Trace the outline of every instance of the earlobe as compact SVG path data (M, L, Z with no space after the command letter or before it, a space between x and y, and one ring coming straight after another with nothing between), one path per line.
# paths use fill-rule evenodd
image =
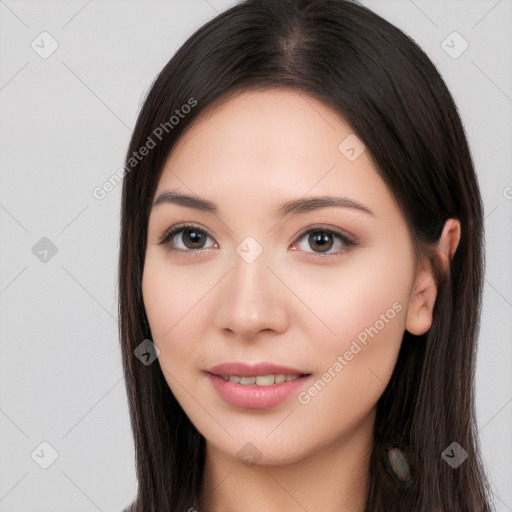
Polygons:
M407 310L405 328L409 332L414 335L421 335L427 332L432 325L434 304L437 296L437 285L432 266L428 259L424 258L417 273L410 297ZM457 219L450 218L446 221L435 251L435 257L443 273L446 273L452 260L458 246L461 232L460 223Z

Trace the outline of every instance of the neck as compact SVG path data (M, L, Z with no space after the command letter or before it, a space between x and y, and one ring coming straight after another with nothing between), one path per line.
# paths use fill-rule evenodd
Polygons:
M295 462L279 465L267 465L257 464L249 466L213 446L207 440L205 471L201 495L198 500L196 508L197 512L258 512L262 510L296 512L319 510L323 512L364 512L365 508L371 450L373 443L374 414L372 413L363 423L359 423L356 429L349 433L345 433L333 443L322 447L305 457Z

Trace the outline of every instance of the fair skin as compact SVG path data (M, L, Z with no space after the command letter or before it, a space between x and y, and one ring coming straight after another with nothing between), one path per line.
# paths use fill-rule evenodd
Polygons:
M207 456L202 493L196 507L200 512L281 511L363 512L376 404L393 372L404 330L420 335L430 328L437 288L428 261L415 261L410 233L391 192L376 171L367 150L351 162L337 147L353 131L341 116L320 102L295 91L276 89L242 93L219 105L184 134L169 156L154 197L173 190L216 203L217 214L163 201L150 212L142 291L153 340L160 350L159 362L167 383L193 424L206 439ZM229 361L258 362L267 361L299 369L309 375L299 389L275 406L259 409L237 406L227 402L212 385L205 372L214 365ZM358 202L373 213L350 207L332 206L274 218L274 210L284 202L312 196L340 196ZM461 225L452 218L446 222L439 245L438 258L446 268L458 245ZM169 228L187 222L203 232L202 246L185 229L161 245L159 240ZM236 248L250 235L264 251L250 264ZM376 331L353 357L344 356L360 334L372 325ZM256 464L245 464L238 451L251 442L257 449ZM330 367L332 376L320 392L308 391ZM323 247L307 234L318 227L328 231ZM355 245L344 243L335 232L351 237ZM332 371L341 354L346 364Z

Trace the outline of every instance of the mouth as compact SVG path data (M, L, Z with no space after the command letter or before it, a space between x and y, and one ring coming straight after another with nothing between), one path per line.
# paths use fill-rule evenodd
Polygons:
M256 409L262 409L275 406L282 402L300 387L304 385L305 381L313 374L300 370L271 363L235 363L225 363L212 367L206 374L209 380L222 399L230 404L235 406Z
M228 375L219 375L223 380L228 381L246 386L252 386L254 385L262 387L269 386L280 383L292 381L311 374L298 374L294 375L282 374L269 374L267 375L246 376Z
M288 377L291 381L291 377L300 377L311 373L295 368L269 362L262 362L258 363L252 362L228 362L216 365L210 368L208 372L221 377L234 378L238 377L242 378L246 377L251 378L255 378L259 377L264 378L271 376L278 379L277 383L285 381ZM284 380L281 379L284 375Z

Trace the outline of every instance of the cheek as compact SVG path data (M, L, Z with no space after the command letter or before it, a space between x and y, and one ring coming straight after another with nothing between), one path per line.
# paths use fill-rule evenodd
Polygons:
M354 260L336 270L332 268L313 268L292 277L297 295L307 298L307 305L311 313L302 319L313 328L320 329L327 348L343 350L351 340L359 336L364 341L365 329L375 326L377 330L390 335L394 334L393 338L403 330L407 300L410 282L410 270L402 259L402 266L385 264L382 259L378 262L354 258Z
M337 433L355 431L372 412L386 387L393 372L403 336L404 310L400 302L395 302L389 305L385 300L383 308L361 301L362 311L344 317L344 322L339 320L335 325L336 336L324 336L317 348L311 355L317 371L309 386L301 390L297 396L299 412L295 420L308 428L318 429L321 438L328 439Z
M318 336L319 321L309 314L302 327L310 332L308 338L314 340L316 331L319 342L309 349L311 360L316 362L315 366L319 378L298 397L300 403L306 406L304 413L313 415L331 414L339 418L339 422L354 425L373 408L388 383L395 366L404 331L407 300L412 272L412 261L404 248L400 255L390 249L370 258L355 258L335 272L326 272L323 276L317 272L302 277L300 294L308 290L309 305L329 328L322 328L322 337ZM334 411L334 403L341 406Z
M146 259L142 283L142 289L145 308L153 337L152 341L161 351L157 360L169 388L176 399L191 420L202 433L212 419L205 413L205 409L198 404L203 403L202 395L204 389L197 386L201 368L205 369L209 346L201 341L208 339L208 332L212 325L212 317L211 294L208 293L219 279L215 272L203 274L198 279L198 271L191 266L179 268L171 264L157 253Z
M198 279L194 271L190 269L177 269L165 261L165 257L153 255L146 258L142 282L142 291L145 308L155 345L160 349L160 355L158 359L162 368L172 375L183 374L186 366L197 359L196 354L199 348L197 341L205 337L201 330L207 321L205 317L209 314L206 306L208 290L214 286L215 280L213 275L211 284L207 275L204 279Z
M369 259L361 250L360 257L354 257L336 269L313 269L294 278L297 288L297 295L308 297L307 303L311 312L301 317L297 315L297 321L308 334L307 339L320 340L307 348L312 361L316 361L315 370L322 372L332 366L342 356L343 373L351 375L350 379L356 388L361 384L368 385L371 380L380 388L383 381L387 382L393 370L403 337L408 294L412 272L412 262L405 248L399 254L391 248L378 254L372 253Z

